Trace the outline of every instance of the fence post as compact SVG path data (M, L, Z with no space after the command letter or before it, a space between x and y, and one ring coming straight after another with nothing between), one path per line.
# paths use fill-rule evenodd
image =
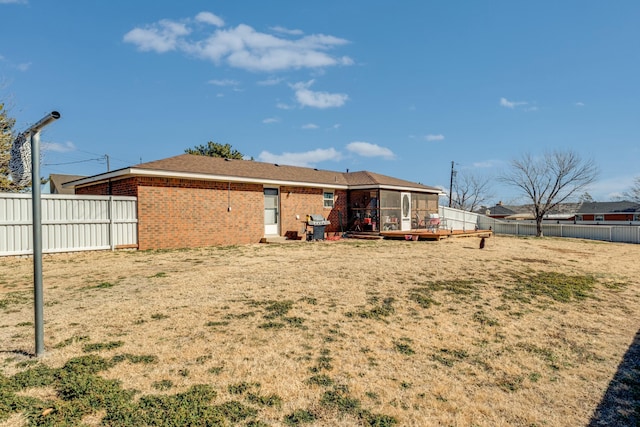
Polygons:
M110 246L112 251L114 251L116 246L115 242L115 238L114 209L113 197L114 196L110 195L108 201L109 209L109 240Z

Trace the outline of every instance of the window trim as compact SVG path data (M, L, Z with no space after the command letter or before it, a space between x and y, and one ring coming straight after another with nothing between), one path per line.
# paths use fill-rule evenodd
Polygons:
M333 209L335 206L335 191L331 189L324 189L323 192L323 208L326 209ZM329 193L331 194L331 198L326 197ZM330 202L330 206L327 205L328 202Z

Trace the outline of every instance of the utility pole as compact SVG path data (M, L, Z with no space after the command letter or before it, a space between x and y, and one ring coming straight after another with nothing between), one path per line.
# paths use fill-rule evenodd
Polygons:
M449 206L451 209L452 205L452 198L453 182L456 172L454 169L454 161L452 161L451 164L450 186L449 201Z
M104 157L106 161L107 171L108 173L110 170L110 159L108 154L105 154Z

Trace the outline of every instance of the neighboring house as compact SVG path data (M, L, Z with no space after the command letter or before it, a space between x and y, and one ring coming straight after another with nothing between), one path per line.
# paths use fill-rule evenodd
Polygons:
M640 221L640 203L628 201L619 201L615 202L584 202L575 215L576 222L580 221L584 221L600 223L607 222L627 222Z
M503 205L502 200L494 206L490 207L482 207L476 212L493 218L499 219L503 219L509 216L519 213L524 213L519 211L518 210L519 206L509 206Z
M533 205L515 205L505 206L500 201L497 205L487 208L482 208L476 212L494 218L508 220L535 220L534 210ZM550 211L544 216L544 220L550 221L567 220L572 220L580 205L579 203L562 203Z
M370 172L339 172L243 160L236 160L184 154L178 156L151 162L76 180L64 185L75 188L76 194L137 196L138 200L138 235L139 249L153 249L255 243L268 236L286 236L292 238L301 238L307 233L306 216L312 214L321 215L332 222L325 231L335 233L354 229L377 234L381 228L407 230L430 214L438 212L439 189Z
M80 179L86 177L81 175L50 174L49 178L50 190L50 194L74 194L75 192L73 187L66 188L62 185L68 182Z

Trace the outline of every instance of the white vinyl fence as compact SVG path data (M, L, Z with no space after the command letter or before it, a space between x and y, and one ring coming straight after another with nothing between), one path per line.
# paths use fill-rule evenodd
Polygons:
M640 226L632 225L598 225L576 224L559 224L543 223L543 235L547 236L577 238L615 242L630 243L640 244ZM478 227L482 229L491 229L497 234L508 234L522 236L536 236L536 226L535 222L529 221L505 221L499 220L482 215L479 215L478 222Z
M137 246L137 199L133 197L111 196L88 196L43 194L41 198L42 210L42 239L43 253L95 250L105 250ZM0 256L15 255L27 255L33 253L32 214L31 194L0 193Z
M441 206L439 206L439 213L442 223L442 227L447 229L462 230L474 230L478 225L479 218L483 215L467 211Z

